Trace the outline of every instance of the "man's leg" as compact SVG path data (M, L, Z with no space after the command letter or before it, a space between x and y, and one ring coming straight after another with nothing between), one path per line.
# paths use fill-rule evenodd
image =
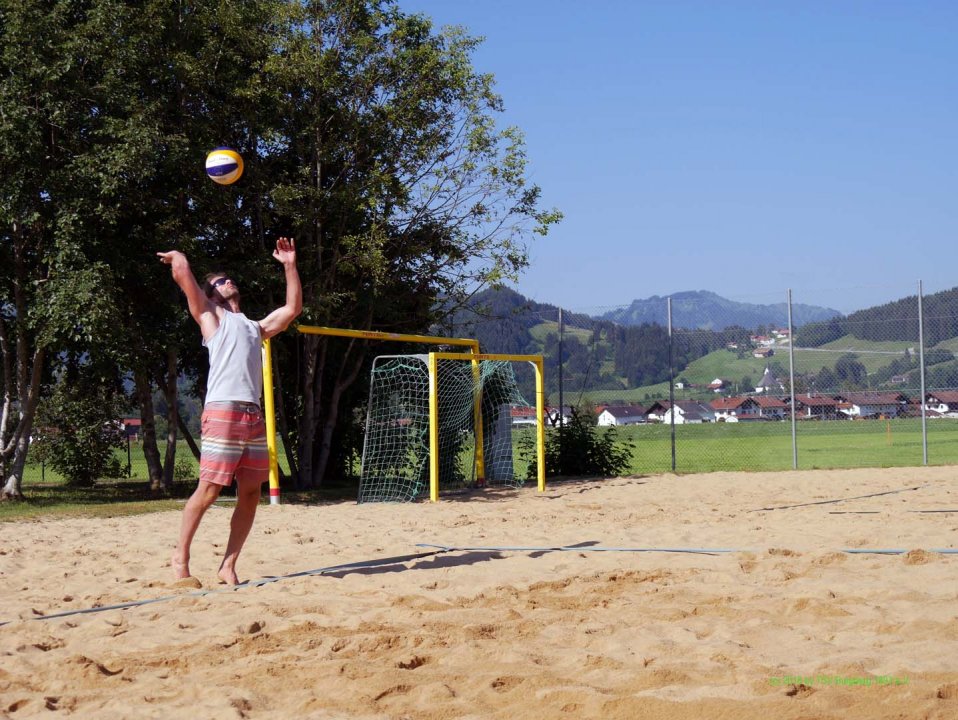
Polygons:
M236 562L252 527L260 499L261 491L261 482L241 482L237 480L237 501L231 521L231 530L224 558L218 573L219 578L224 582L231 585L237 585L239 581L236 571Z
M204 514L216 499L222 490L222 486L201 480L185 506L182 514L180 531L178 543L173 553L171 564L173 568L175 579L182 579L190 577L189 563L190 557L190 549L193 538Z

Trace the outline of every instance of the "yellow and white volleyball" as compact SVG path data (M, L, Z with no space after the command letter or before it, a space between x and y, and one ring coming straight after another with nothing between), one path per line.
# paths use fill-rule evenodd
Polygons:
M230 148L220 147L210 152L207 156L205 165L207 174L211 180L222 185L228 185L234 183L241 177L244 167L243 160L239 153Z

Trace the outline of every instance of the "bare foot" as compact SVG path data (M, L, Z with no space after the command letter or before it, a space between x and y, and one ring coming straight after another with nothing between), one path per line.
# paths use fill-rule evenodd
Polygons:
M236 585L241 584L234 569L230 568L221 567L218 572L218 576L223 583L230 585Z
M189 568L189 557L182 559L175 551L171 558L171 566L173 569L175 580L179 580L191 577L191 574Z

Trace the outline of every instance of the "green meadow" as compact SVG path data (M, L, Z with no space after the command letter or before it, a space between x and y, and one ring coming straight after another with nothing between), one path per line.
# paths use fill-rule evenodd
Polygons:
M920 419L842 421L805 421L796 423L797 468L804 469L919 466L923 464L923 445ZM676 473L698 473L720 471L767 471L793 469L793 448L790 421L779 422L715 423L696 425L676 425L675 430ZM632 473L658 473L671 471L671 429L669 425L652 424L621 427L616 430L621 438L631 438L635 445L632 466ZM928 463L935 465L958 464L958 422L950 420L934 420L927 423Z
M182 503L195 487L197 467L185 443L176 453L182 462L192 469L176 480L171 497L158 497L149 491L145 465L136 446L131 447L132 477L99 480L93 488L71 488L53 470L36 465L28 467L23 486L28 503L0 503L0 521L53 516L94 516L103 517L182 508ZM922 466L923 450L921 419L888 420L834 421L805 421L796 423L797 467L804 470L842 468ZM675 426L675 472L685 474L725 471L747 472L792 470L793 450L790 421L778 422L724 423ZM631 465L626 474L651 474L672 472L672 427L660 424L623 426L613 430L621 440L631 439L634 449ZM958 420L927 421L927 451L929 465L958 465ZM355 478L317 491L283 491L283 502L352 501L356 496ZM526 464L517 448L514 455L517 472L524 477ZM514 436L532 436L532 429L521 429ZM280 452L280 459L285 471L285 458ZM125 464L127 455L124 448L121 456Z

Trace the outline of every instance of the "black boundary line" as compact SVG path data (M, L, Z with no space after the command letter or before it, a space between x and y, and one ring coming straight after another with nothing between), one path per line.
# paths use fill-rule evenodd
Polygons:
M203 597L209 595L234 591L249 587L259 587L286 579L319 575L346 570L402 563L439 554L445 550L433 550L427 552L349 563L277 576L269 576L256 580L248 581L224 588L215 588L187 593L171 595L103 606L66 611L27 619L27 621L56 619L76 615L97 613L113 610L119 610L187 597ZM15 621L0 621L0 627L10 624Z
M78 615L125 609L187 597L199 597L234 591L249 587L259 587L286 579L319 575L353 569L395 564L451 552L487 552L491 553L508 552L620 552L649 553L653 552L715 555L738 552L755 552L746 549L722 548L616 548L589 546L552 546L530 547L525 546L503 547L461 547L433 544L417 543L416 547L433 548L429 551L411 554L343 564L277 576L271 576L226 587L148 599L97 607L73 610L28 619L24 622L54 619ZM895 555L907 553L906 549L842 549L844 553ZM958 548L931 548L929 552L958 555ZM15 621L0 621L0 627L10 624Z
M927 483L926 485L903 488L898 490L887 491L859 496L797 504L781 506L760 508L746 511L747 512L753 512L777 510L837 503L853 500L869 498L916 490L928 487Z

